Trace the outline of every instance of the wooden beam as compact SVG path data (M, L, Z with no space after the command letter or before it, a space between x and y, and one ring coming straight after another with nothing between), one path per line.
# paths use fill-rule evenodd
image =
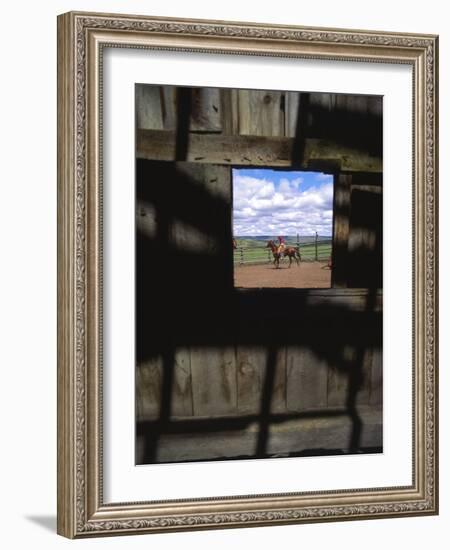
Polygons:
M204 133L189 133L188 138L186 161L208 164L224 164L242 166L264 166L292 168L292 151L295 138L240 135L228 135ZM373 157L366 153L328 140L314 139L306 139L303 158L294 168L303 169L313 166L315 170L320 170L321 162L326 166L331 163L343 171L350 172L382 172L382 159L378 157ZM137 129L137 158L152 160L176 161L176 133L172 131Z
M347 267L348 245L350 226L350 210L351 186L352 176L340 174L335 180L334 193L334 205L333 209L334 215L333 256L332 261L333 266L332 275L332 286L336 288L347 287Z
M290 153L289 148L291 140L284 138L270 138L254 136L230 136L218 134L190 133L188 139L188 148L186 161L190 162L237 165L256 165L289 166ZM176 161L176 132L149 130L137 130L137 158L152 160Z

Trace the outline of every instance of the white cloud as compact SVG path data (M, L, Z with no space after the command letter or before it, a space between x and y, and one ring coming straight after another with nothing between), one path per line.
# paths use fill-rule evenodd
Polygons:
M234 235L263 235L270 234L293 235L313 235L316 231L323 236L331 234L333 214L332 210L333 190L332 176L324 174L317 174L314 178L314 186L302 190L303 178L299 177L294 179L282 178L277 185L268 179L251 177L238 174L233 178L234 210Z

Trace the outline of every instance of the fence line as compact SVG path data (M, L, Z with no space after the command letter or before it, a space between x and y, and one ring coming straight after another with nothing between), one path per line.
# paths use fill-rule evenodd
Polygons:
M317 234L311 237L311 240L302 242L298 239L293 241L286 241L286 246L298 247L301 255L301 261L326 261L331 257L332 247L332 238L321 239ZM266 240L259 246L242 246L238 245L234 252L234 265L244 265L268 263L273 262L273 256L271 250L266 247Z

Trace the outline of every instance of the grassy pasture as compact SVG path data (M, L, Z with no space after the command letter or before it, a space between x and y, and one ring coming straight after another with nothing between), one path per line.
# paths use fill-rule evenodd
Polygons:
M273 259L270 249L266 247L267 240L247 238L236 238L237 247L234 251L234 264L246 264L267 263ZM316 250L315 237L308 238L302 237L300 241L300 252L302 261L312 261L316 259ZM327 239L322 238L317 244L317 259L320 261L327 261L331 255L332 251L332 247L331 238ZM288 239L286 241L287 246L297 246L296 240Z

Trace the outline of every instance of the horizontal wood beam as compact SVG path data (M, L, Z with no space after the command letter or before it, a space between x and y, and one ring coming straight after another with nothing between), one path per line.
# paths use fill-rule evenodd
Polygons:
M176 133L172 131L137 129L137 157L141 159L165 161L182 161L242 166L267 166L285 168L293 167L292 154L294 143L294 138L240 135L231 135L196 133L189 133L187 143L185 158L177 158ZM299 168L320 170L323 162L323 169L328 166L333 166L338 170L350 172L382 172L382 159L371 155L367 153L329 140L313 139L305 139L302 158L294 167Z

